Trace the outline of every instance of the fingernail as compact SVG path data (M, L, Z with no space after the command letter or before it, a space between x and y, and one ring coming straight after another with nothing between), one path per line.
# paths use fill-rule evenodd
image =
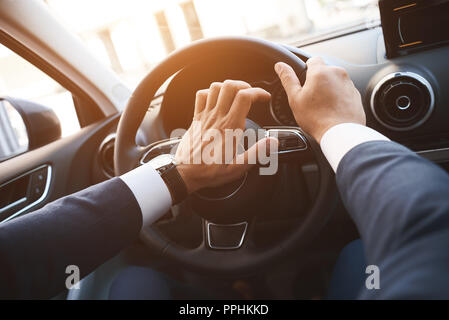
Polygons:
M274 68L277 73L279 73L281 71L282 67L281 62L279 62L275 64Z

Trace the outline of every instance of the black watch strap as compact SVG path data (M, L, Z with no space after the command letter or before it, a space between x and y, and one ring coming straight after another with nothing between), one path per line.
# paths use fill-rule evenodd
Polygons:
M173 204L177 204L183 201L188 195L187 188L179 172L174 164L171 165L165 170L161 173L161 177L165 182L171 194Z

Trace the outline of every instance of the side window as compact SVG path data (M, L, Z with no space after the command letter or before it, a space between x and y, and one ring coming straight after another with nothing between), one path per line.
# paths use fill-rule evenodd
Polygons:
M60 138L77 132L80 127L71 93L64 88L57 82L33 65L0 43L0 161L24 152L31 149L31 142L37 139L30 134L39 135L39 131L29 132L30 128L25 125L34 120L34 127L38 127L45 119L52 118L51 126L60 126ZM21 106L17 106L11 101L2 99L6 97L23 101ZM43 116L37 117L31 113L36 113L36 107ZM43 108L34 104L42 105ZM59 128L55 128L55 133Z

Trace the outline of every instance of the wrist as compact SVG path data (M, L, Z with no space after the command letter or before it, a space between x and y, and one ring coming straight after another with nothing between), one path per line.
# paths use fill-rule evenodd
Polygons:
M171 195L173 205L181 202L187 197L188 193L187 187L182 176L179 171L173 156L170 154L161 154L150 160L147 164L157 171L165 183Z
M344 122L331 127L323 135L321 142L321 150L336 173L340 161L351 149L362 143L372 141L388 141L389 139L380 133L362 124L353 122Z

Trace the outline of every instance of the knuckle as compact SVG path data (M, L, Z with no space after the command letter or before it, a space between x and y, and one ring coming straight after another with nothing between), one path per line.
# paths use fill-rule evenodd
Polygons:
M231 86L235 85L236 81L235 80L227 79L223 82L224 87L225 86Z
M250 87L252 86L248 83L244 81L239 81L239 85L244 89L252 88Z
M237 94L237 99L238 99L242 101L246 101L246 100L250 99L251 95L249 90L243 89L244 90L240 90Z
M237 81L231 80L225 80L223 84L223 89L227 90L232 89L238 88L237 87Z
M347 72L344 68L336 66L337 67L333 67L332 69L337 75L345 77L348 76Z
M251 86L247 83L243 81L237 80L229 80L229 79L224 81L223 86L224 89L238 90L241 89L250 88Z
M328 78L329 74L328 69L324 67L318 67L320 68L316 68L314 72L314 76L317 80L322 81Z
M196 93L196 97L199 98L197 97L202 97L207 96L207 95L209 91L208 89L201 89L203 90L198 90Z
M220 82L212 82L210 86L210 90L216 90L221 88L222 87L222 83Z

